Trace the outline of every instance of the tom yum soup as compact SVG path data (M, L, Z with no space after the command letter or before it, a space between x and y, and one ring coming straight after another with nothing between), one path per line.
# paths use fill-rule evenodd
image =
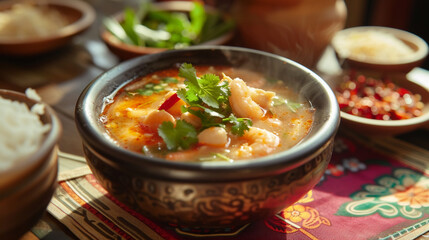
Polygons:
M289 89L280 81L271 81L251 71L221 66L194 66L185 63L178 68L159 71L134 80L120 89L105 107L101 118L112 138L121 146L127 149L151 156L174 161L231 161L261 157L291 148L307 134L312 126L314 110L308 101L303 99Z

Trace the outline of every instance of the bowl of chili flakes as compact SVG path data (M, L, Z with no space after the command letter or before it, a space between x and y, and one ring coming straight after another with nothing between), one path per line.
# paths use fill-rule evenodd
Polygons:
M415 82L410 80L404 74L394 75L385 75L365 72L351 71L346 71L338 76L326 79L334 91L341 110L341 125L350 130L366 135L377 135L392 136L397 135L424 127L429 125L429 89Z

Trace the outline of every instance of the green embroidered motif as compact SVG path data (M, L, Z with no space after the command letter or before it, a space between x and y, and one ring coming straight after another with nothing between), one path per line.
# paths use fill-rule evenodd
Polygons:
M343 216L365 216L372 215L377 213L386 218L402 217L409 219L417 219L421 217L426 213L429 213L429 178L419 173L408 169L400 168L393 170L392 175L385 175L380 177L375 180L377 185L371 185L369 184L361 186L363 190L350 194L353 201L345 203L339 208L336 214Z

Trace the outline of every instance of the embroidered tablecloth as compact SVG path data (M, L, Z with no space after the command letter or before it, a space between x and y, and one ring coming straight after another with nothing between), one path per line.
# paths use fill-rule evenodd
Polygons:
M270 239L275 240L332 239L413 239L429 231L429 168L429 156L426 151L399 143L394 138L372 139L374 138L357 137L341 133L336 138L332 159L325 174L316 187L294 205L265 220L232 229L223 229L216 232L207 232L202 229L181 229L159 224L150 220L128 208L106 192L97 182L93 175L87 171L83 176L60 181L59 186L48 208L48 212L60 221L80 239L242 239L251 240Z

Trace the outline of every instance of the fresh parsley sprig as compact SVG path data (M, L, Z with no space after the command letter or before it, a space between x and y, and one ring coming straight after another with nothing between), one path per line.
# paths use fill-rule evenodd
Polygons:
M273 99L273 105L276 106L282 105L286 105L289 109L290 110L295 113L297 112L299 108L303 107L303 104L298 102L294 102L288 99L283 98L279 96L275 96Z
M187 111L200 118L202 122L202 127L203 129L215 126L225 127L227 123L232 124L232 133L241 136L247 131L252 124L252 120L245 118L238 118L233 115L229 102L230 91L228 82L226 81L221 82L219 76L212 74L206 74L200 77L196 76L196 70L190 63L183 63L179 70L179 76L185 78L185 82L186 88L180 89L176 94L190 106L182 108L183 113Z
M249 130L249 126L252 126L252 120L248 118L238 118L234 115L231 112L231 115L227 118L222 119L222 122L226 122L232 124L231 131L234 134L239 136L243 136L245 131Z
M201 128L204 129L212 127L225 127L221 120L225 117L224 116L208 108L200 108L203 110L196 110L191 107L183 107L181 112L188 112L200 118L201 120Z
M167 146L168 150L181 150L189 148L198 142L197 133L196 129L190 124L182 120L176 121L176 126L171 122L167 121L162 123L158 129L158 133L163 139Z
M138 95L149 96L155 93L159 93L160 92L165 91L169 84L174 84L178 83L178 79L171 77L164 77L166 78L162 78L159 82L151 82L146 84L142 87L131 91L127 91L127 94L131 96Z
M206 74L201 77L197 77L195 68L190 63L185 63L180 66L179 72L179 76L185 78L186 89L180 89L178 92L179 97L186 102L190 104L203 103L214 109L219 109L223 103L227 102L230 94L228 84L227 82L220 82L219 76L212 74Z

